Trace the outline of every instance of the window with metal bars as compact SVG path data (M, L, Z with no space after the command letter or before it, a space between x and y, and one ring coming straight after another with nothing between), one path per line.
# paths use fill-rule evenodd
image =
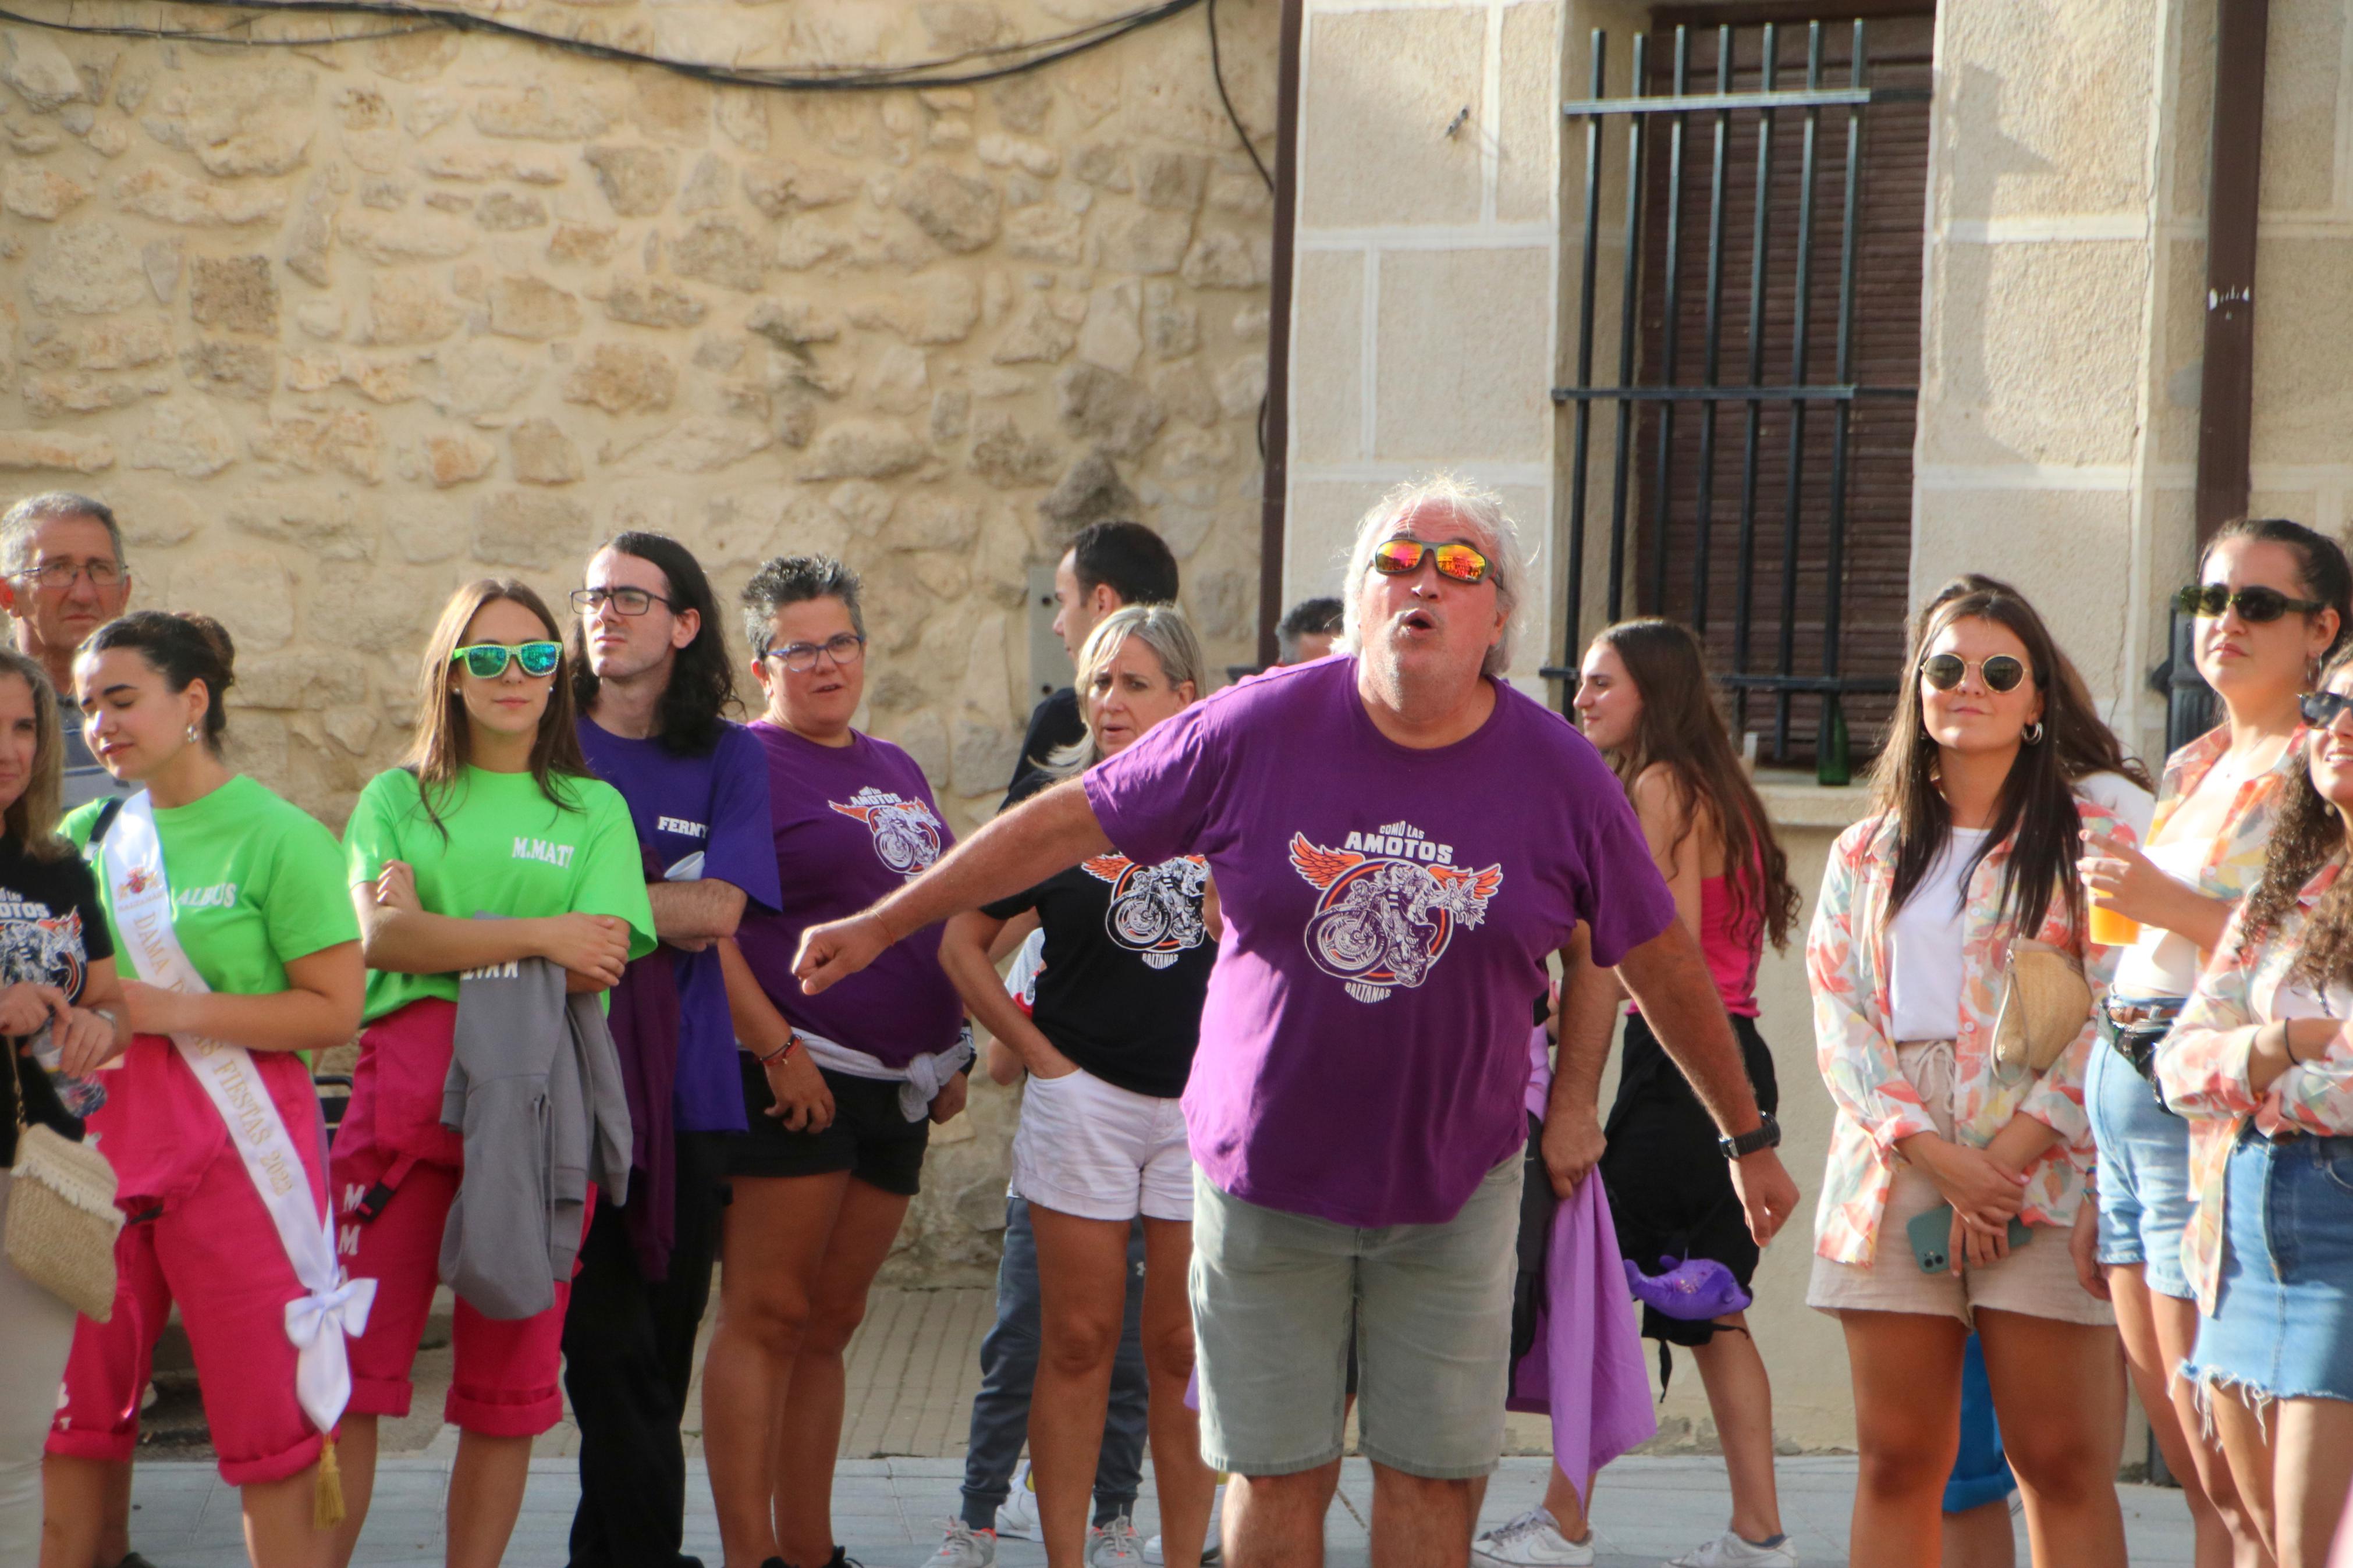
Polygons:
M1591 97L1566 104L1572 156L1584 153L1583 232L1573 308L1571 384L1554 390L1570 426L1567 540L1570 622L1560 668L1564 703L1587 636L1626 614L1666 614L1700 629L1731 701L1736 731L1756 732L1763 756L1785 764L1814 760L1826 730L1833 751L1872 749L1895 683L1907 603L1933 13L1926 7L1873 6L1873 16L1692 24L1664 11L1648 34L1594 38ZM1631 54L1630 93L1605 96L1609 55ZM1613 217L1622 242L1605 258L1603 231Z

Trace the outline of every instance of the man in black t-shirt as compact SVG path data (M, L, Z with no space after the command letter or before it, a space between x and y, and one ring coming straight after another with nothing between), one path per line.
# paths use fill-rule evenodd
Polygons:
M1178 566L1166 542L1148 526L1133 521L1104 521L1081 530L1056 568L1055 591L1058 612L1052 625L1074 661L1095 624L1124 605L1175 603L1179 588ZM1004 805L1014 804L1012 790L1029 771L1043 764L1052 752L1085 739L1086 730L1074 689L1066 686L1040 700L1032 712Z

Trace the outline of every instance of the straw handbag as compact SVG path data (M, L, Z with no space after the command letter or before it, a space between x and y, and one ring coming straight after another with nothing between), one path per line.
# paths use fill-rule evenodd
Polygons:
M94 1321L108 1321L116 1291L115 1241L124 1221L115 1205L116 1177L107 1159L95 1147L69 1140L47 1125L27 1122L15 1061L6 1063L15 1111L16 1147L5 1230L5 1257L16 1271Z
M2092 1012L2093 995L2076 958L2062 950L2040 942L2018 941L2011 944L2005 963L2000 1002L1994 1026L1994 1055L1998 1074L2006 1082L2045 1071L2081 1033Z

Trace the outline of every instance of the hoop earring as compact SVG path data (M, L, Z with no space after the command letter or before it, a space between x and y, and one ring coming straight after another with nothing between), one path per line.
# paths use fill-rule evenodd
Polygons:
M185 732L185 740L192 744L200 743L202 739L198 725L193 721L188 726Z
M2044 725L2038 720L2021 728L2021 738L2024 743L2030 745L2039 744L2044 737Z

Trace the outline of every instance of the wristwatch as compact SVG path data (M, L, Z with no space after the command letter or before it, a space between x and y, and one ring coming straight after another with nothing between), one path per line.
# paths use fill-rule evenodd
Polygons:
M1778 1147L1781 1140L1781 1133L1777 1120L1769 1113L1762 1113L1759 1125L1751 1131L1736 1136L1719 1137L1718 1147L1727 1160L1736 1160L1758 1152Z

